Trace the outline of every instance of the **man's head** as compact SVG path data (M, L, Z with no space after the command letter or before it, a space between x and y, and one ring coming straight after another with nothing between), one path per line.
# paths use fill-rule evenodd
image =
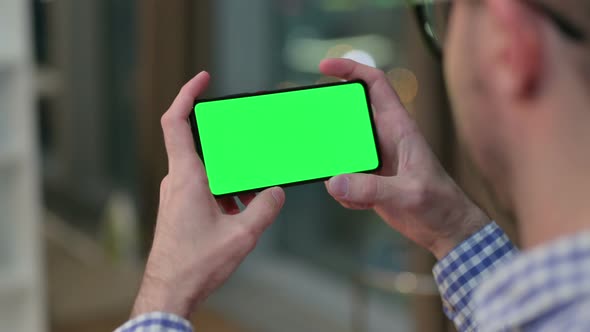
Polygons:
M587 40L590 35L590 0L454 0L445 45L445 70L455 117L462 137L476 162L503 202L511 209L524 190L515 188L524 172L544 172L531 166L542 162L548 167L555 161L558 151L575 153L576 148L580 152L587 149L585 143L569 144L583 139L584 128L590 125L589 93L590 89L590 47ZM585 38L577 38L576 33L583 34Z

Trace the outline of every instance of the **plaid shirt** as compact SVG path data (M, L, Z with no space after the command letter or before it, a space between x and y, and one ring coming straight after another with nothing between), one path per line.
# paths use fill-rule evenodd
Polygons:
M519 254L505 235L496 224L490 224L455 249L435 266L434 272L443 300L445 313L452 319L460 331L480 331L485 332L508 331L557 331L561 332L580 331L590 331L590 231L562 239L525 253Z
M116 330L115 332L192 332L193 330L190 323L186 320L175 315L159 312L155 312L142 315L128 322Z
M495 223L491 223L462 243L436 264L433 271L443 302L443 309L445 313L455 324L460 331L475 331L477 326L474 320L474 313L473 292L490 273L497 267L513 257L518 252L505 234Z
M563 239L523 254L519 254L502 230L494 223L488 225L456 248L438 263L434 268L434 273L443 301L443 308L448 317L453 321L460 331L480 331L485 332L508 331L533 331L586 332L590 331L590 232ZM192 332L189 322L176 316L162 313L153 313L136 318L120 328L115 332Z

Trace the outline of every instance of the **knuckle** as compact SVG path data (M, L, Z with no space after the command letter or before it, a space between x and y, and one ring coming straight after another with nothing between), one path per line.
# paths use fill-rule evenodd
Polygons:
M190 85L191 81L187 81L189 82L184 83L179 92L179 96L183 96L189 94L190 89Z
M182 176L175 176L173 180L172 180L170 184L170 188L175 192L186 192L187 190L191 190L192 185L195 181L191 179L191 176L186 177Z
M367 79L370 81L377 81L384 80L388 79L386 77L386 73L379 69L371 67L369 67L369 68L366 72Z
M378 183L374 177L367 177L366 181L362 181L360 185L359 197L363 204L369 204L376 201L378 197Z
M169 126L170 122L170 115L168 111L164 113L161 118L160 121L162 128L167 128Z
M387 77L384 71L376 69L374 74L377 80L380 81L386 81L387 79Z
M257 227L261 229L260 232L270 223L272 222L272 217L273 213L277 210L277 204L275 200L271 197L269 193L265 193L258 196L257 200L252 204L248 208L246 211L248 211L248 219L258 226ZM261 196L269 194L265 197ZM255 231L258 232L257 228Z
M421 211L429 206L433 196L433 192L428 185L427 181L417 180L412 183L412 187L408 196L408 200L407 202L408 208L414 211Z
M252 249L255 245L257 241L258 237L258 232L251 227L245 224L239 224L235 231L231 241L236 244L247 249L248 251Z
M168 186L169 178L169 177L167 174L162 180L160 184L160 191L163 192L165 191Z
M196 185L200 187L204 187L209 188L209 181L207 176L194 176L194 180L193 180Z
M166 185L177 190L190 190L203 187L209 187L209 182L207 176L201 176L197 174L192 169L188 168L177 168L172 171L171 175L167 175L172 178L166 181Z
M371 201L375 195L374 193L375 191L372 185L367 182L366 182L362 184L361 184L359 192L359 198L363 201Z

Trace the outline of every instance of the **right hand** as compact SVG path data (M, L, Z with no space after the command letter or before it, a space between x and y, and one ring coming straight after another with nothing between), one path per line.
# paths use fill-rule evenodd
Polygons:
M210 78L208 73L202 72L185 85L169 109L161 119L169 165L169 173L162 182L157 224L153 242L141 287L134 306L133 316L154 312L165 312L188 318L196 307L227 280L243 260L254 248L260 236L275 220L285 201L285 192L279 187L267 189L256 195L243 195L239 198L248 207L241 213L233 199L216 200L211 193L205 169L195 150L190 127L187 120L194 101L208 86Z
M415 123L410 117L382 71L345 59L326 59L320 65L320 69L323 74L349 80L361 79L369 85L371 98L383 162L383 168L376 174L350 174L337 176L326 182L328 192L345 207L352 209L373 209L384 219L387 224L418 244L430 251L439 259L445 256L456 246L490 222L485 213L470 200L445 171L431 150Z

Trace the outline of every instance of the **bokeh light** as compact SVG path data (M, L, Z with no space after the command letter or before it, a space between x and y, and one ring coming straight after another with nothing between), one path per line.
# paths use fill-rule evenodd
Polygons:
M362 64L372 67L377 67L377 65L374 57L369 53L365 51L361 50L351 50L343 55L342 58L349 59L353 60Z
M419 85L418 80L416 76L411 70L404 68L394 68L386 73L388 79L391 85L395 90L400 98L401 102L406 105L413 103L418 94L419 89Z
M353 46L346 44L339 44L334 46L329 49L326 55L326 58L340 58L342 57L349 52L354 50Z
M395 287L399 292L408 294L409 293L415 292L418 286L418 279L414 273L407 272L403 272L396 276L394 283L395 283Z

